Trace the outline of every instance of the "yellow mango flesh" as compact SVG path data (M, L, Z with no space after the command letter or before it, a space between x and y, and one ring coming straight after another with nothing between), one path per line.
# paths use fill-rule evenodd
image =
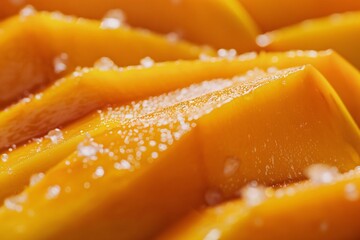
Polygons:
M255 58L242 56L237 60L219 60L212 62L195 61L158 64L148 69L138 69L130 68L120 72L116 71L102 72L98 70L92 70L77 78L70 78L66 80L72 88L65 88L53 87L55 91L49 90L44 93L41 99L33 99L28 103L22 103L1 113L2 146L10 145L37 136L40 132L44 133L72 119L76 116L80 117L85 110L93 110L106 103L111 103L115 100L123 102L158 94L208 79L224 77L231 77L252 68L257 65L265 69L270 67L274 64L281 68L303 64L310 63L317 67L342 96L355 119L359 120L358 101L353 101L354 96L358 96L359 89L356 85L359 81L359 73L337 55L331 52L319 52L316 57L304 52L295 54L290 52L285 54L262 54ZM0 199L21 191L32 174L45 171L73 152L78 144L83 138L86 131L92 134L100 134L116 125L116 121L105 120L98 114L94 114L63 129L64 141L54 144L46 139L39 144L39 140L20 147L16 151L6 152L9 156L9 160L3 168L0 180L1 191ZM138 109L136 115L131 112L130 116L140 116L175 103L169 99L177 99L177 102L184 101L187 97L171 96L164 98L158 98L150 105L159 105L159 108L147 107ZM130 110L121 106L118 111L122 113L118 120L127 119L126 115L136 108L136 104ZM67 108L65 111L61 100L64 96L68 96ZM117 92L131 92L134 96L125 96ZM100 102L94 102L94 98L90 99L91 94L99 97ZM137 84L142 86L143 92L138 91ZM104 115L111 113L114 109L109 109ZM73 95L74 90L79 94ZM13 172L10 177L8 171ZM89 90L85 95L83 91ZM156 78L156 84L152 84ZM94 88L97 92L91 92ZM90 100L93 104L87 104ZM42 110L48 114L42 114Z
M236 78L231 86L137 118L130 118L107 132L81 143L81 147L60 164L48 172L43 180L27 189L23 194L27 199L23 202L10 202L0 209L0 238L5 239L19 238L24 239L64 239L81 237L98 238L105 236L110 238L133 239L149 238L190 210L203 204L205 192L214 187L223 190L224 197L228 197L247 182L269 175L285 181L301 177L303 168L320 159L329 164L338 166L341 171L349 170L359 163L360 142L359 131L335 93L323 77L311 66L258 77ZM242 156L226 148L216 149L219 157L225 156L238 157L242 167L251 166L247 172L235 171L229 179L223 179L224 172L216 172L228 158L218 159L213 157L213 142L237 144L247 140L250 133L253 140L250 146L263 146ZM269 131L271 138L246 125L253 124L259 131L277 127L280 121L282 131ZM273 154L277 168L264 172L273 163L269 157ZM90 149L83 146L97 147L95 154L86 155ZM266 114L266 118L253 118L253 113ZM302 150L294 153L294 144ZM300 135L296 128L302 128L304 133ZM217 136L219 129L223 129L225 133ZM230 128L236 134L227 134ZM277 170L285 175L276 176ZM278 147L271 146L278 140ZM266 148L263 143L270 144Z
M256 67L264 69L275 67L281 69L306 64L312 64L321 72L335 89L358 124L360 123L360 73L335 53L330 52L296 52L269 54L261 54L257 57L253 54L244 55L232 60L224 59L210 59L210 61L184 61L156 64L152 68L134 67L104 71L100 69L85 69L65 78L44 91L39 98L35 97L19 103L0 113L0 148L8 147L14 144L19 144L32 138L40 136L53 129L80 118L93 111L109 104L120 104L135 100L144 99L149 96L154 96L206 80L218 78L228 78L245 72Z
M42 0L28 0L25 4L31 4L40 10L53 11L60 11L65 13L82 17L99 19L103 17L109 9L121 9L124 13L126 17L126 21L132 26L139 27L166 34L171 32L179 34L180 37L198 44L204 44L219 48L234 48L241 52L245 52L256 48L254 38L258 32L256 26L241 5L235 0L183 0L179 1L159 0L119 0L115 1L111 0L81 0L77 1L67 0L54 0L50 1ZM25 5L23 3L17 6L5 1L0 1L0 17L8 16L17 12Z
M65 75L72 72L78 67L90 67L100 58L105 56L112 59L118 66L138 65L143 58L148 56L157 61L185 59L197 59L204 49L182 42L174 43L161 36L129 28L109 29L100 29L100 22L68 17L53 13L40 13L27 17L21 16L12 18L0 24L0 42L0 83L5 87L0 90L0 107L6 106L24 96L24 92L34 92ZM56 60L66 65L64 68L56 69ZM60 58L65 54L65 59Z
M360 2L356 0L346 0L342 1L334 0L319 1L309 0L296 0L292 1L284 0L237 0L242 4L244 8L254 20L262 31L271 31L279 28L288 26L306 20L314 18L324 17L332 14L360 10Z
M264 45L265 49L271 51L279 51L296 49L311 50L324 50L330 48L332 48L353 64L355 67L360 68L360 60L359 55L360 53L356 47L355 47L360 40L360 36L358 33L360 30L360 12L349 13L339 14L320 19L306 21L306 22L270 32L265 35L267 37L262 36L263 39L267 39L262 44L260 40L260 45Z
M71 125L62 130L62 138L55 144L47 136L36 139L12 151L7 151L8 159L6 163L2 163L2 167L0 175L0 199L2 200L7 196L19 193L26 186L31 175L40 172L45 172L76 150L77 145L84 140L85 134L96 135L106 134L105 133L118 126L120 122L128 121L133 118L137 118L172 106L179 103L208 93L213 91L222 89L232 84L232 81L222 79L217 81L206 82L195 85L156 97L139 102L135 102L131 104L118 107L110 107L92 114L71 124Z
M358 239L360 235L359 229L360 225L358 221L354 221L360 212L360 202L359 198L360 180L359 172L350 171L331 184L324 185L320 185L310 182L301 183L281 189L275 190L267 189L266 193L269 198L257 206L250 206L242 200L238 200L201 211L193 213L168 230L159 239L184 239L199 240L212 235L220 236L219 239L259 239L264 240L269 239L314 239L318 240L322 239L326 240L339 239Z

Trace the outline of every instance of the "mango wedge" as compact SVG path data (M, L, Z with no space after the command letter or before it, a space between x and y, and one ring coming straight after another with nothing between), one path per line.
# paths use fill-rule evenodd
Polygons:
M238 200L199 212L190 215L157 239L197 240L204 239L259 239L263 240L270 239L312 239L316 240L347 239L358 239L360 235L359 229L360 225L358 221L354 221L360 213L360 201L359 197L360 177L358 170L354 170L340 177L334 182L324 185L315 184L311 182L300 183L286 188L276 190L268 189L263 193L269 198L256 206L250 206L246 201ZM260 197L262 191L258 189Z
M32 175L41 172L47 171L75 151L79 143L83 141L86 135L96 136L101 135L117 127L121 122L128 121L133 118L137 118L175 105L182 102L195 98L213 91L220 90L232 85L234 81L222 79L220 80L214 80L210 82L205 82L152 98L118 107L110 107L106 108L79 120L62 130L51 130L45 137L36 139L14 150L9 151L2 156L7 156L7 161L3 163L0 175L0 201L6 197L21 192L28 183Z
M342 1L334 0L319 1L309 0L297 0L293 1L283 0L238 0L253 19L264 32L274 30L301 22L305 20L327 16L332 14L353 11L360 11L360 2L356 0L346 0Z
M57 13L40 13L35 15L15 17L1 23L0 44L0 82L3 87L0 91L0 107L4 107L23 96L27 92L36 92L40 88L67 74L72 72L78 67L88 67L93 66L95 61L105 56L110 58L119 66L135 65L140 63L140 60L148 56L157 61L185 59L197 59L204 49L182 42L174 43L160 36L142 31L133 30L129 28L105 29L100 28L100 22L74 18L63 16Z
M243 55L233 60L223 59L210 59L210 61L182 61L157 64L150 68L141 67L117 68L110 68L109 72L99 69L86 69L76 72L47 89L39 96L28 98L0 113L0 149L27 141L32 138L42 136L52 129L62 126L104 106L111 104L120 104L157 95L206 80L218 78L229 78L255 68L270 69L277 67L281 69L307 64L311 64L318 68L338 93L358 124L360 125L360 73L335 53L330 51L324 52L301 52L296 52L269 54L260 54L257 58L256 54Z
M334 91L320 73L308 66L262 76L235 78L232 86L175 105L137 118L130 118L104 134L88 138L78 145L78 149L55 168L51 169L39 183L33 184L18 197L6 200L5 206L0 209L0 239L37 239L92 238L147 239L153 236L190 210L200 206L206 202L211 204L208 193L218 189L226 199L246 183L252 180L270 184L301 179L303 168L320 159L328 164L335 165L342 171L347 171L359 164L360 142L359 131ZM227 164L230 158L232 162L230 172ZM239 166L234 168L233 161L238 162ZM225 145L213 146L217 142Z
M322 50L330 48L334 49L354 65L358 68L360 68L360 53L356 47L355 47L360 40L360 35L358 33L360 29L360 12L337 14L325 18L307 21L303 23L286 28L277 30L264 35L260 35L257 42L267 50L274 51L290 50L294 49L313 50Z
M161 0L119 0L115 1L111 0L79 0L75 2L71 0L54 0L50 1L42 0L28 0L25 4L30 4L39 10L54 11L60 11L65 13L82 17L99 19L103 17L107 11L114 9L121 9L124 13L127 21L131 26L145 28L157 32L167 34L172 32L177 33L183 38L189 41L199 44L204 44L219 48L235 48L240 52L244 52L252 50L256 48L254 37L259 33L256 25L236 0L183 0L179 1ZM8 16L17 12L25 5L21 4L17 6L6 1L0 1L0 17Z

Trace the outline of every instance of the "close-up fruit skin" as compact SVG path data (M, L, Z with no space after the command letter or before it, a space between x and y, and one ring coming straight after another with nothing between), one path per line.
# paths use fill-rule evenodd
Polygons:
M274 0L78 0L0 0L0 239L46 240L51 239L170 239L218 240L223 239L330 239L339 240L360 238L360 229L356 216L360 209L360 187L359 177L360 155L360 52L357 46L360 15L360 2L353 0L336 1L310 0L296 1Z

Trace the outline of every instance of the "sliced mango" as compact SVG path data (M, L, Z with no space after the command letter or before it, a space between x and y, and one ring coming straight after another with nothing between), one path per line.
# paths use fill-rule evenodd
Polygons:
M346 0L342 1L334 0L319 1L313 0L295 0L291 1L285 0L238 0L258 25L262 31L269 31L295 24L308 19L323 17L333 14L351 11L356 11L360 10L360 2L356 0Z
M153 96L187 86L191 84L214 78L228 78L245 72L256 67L271 70L274 66L281 69L306 64L312 64L318 68L336 90L359 125L360 125L360 73L335 53L330 52L296 52L269 54L262 54L257 57L253 54L243 55L233 60L223 59L211 59L211 61L185 61L169 63L155 64L152 68L138 67L133 67L122 69L112 69L106 72L99 69L84 69L60 81L39 95L26 99L19 103L0 113L0 148L8 147L42 135L55 128L77 119L108 104L120 104L135 100L144 99L149 96Z
M218 48L235 48L240 52L245 52L256 48L254 37L259 33L255 24L242 7L236 0L176 0L172 1L168 0L119 0L115 1L111 0L79 0L75 2L71 0L54 0L50 1L42 0L28 0L23 4L15 5L5 1L1 1L0 6L0 17L8 16L17 12L26 4L31 4L40 10L53 11L60 11L65 13L82 17L99 19L103 17L109 9L121 9L124 13L126 17L126 21L132 26L149 29L158 32L167 34L172 32L187 40L200 44L206 44Z
M35 139L29 143L17 148L16 150L11 149L2 155L6 157L6 162L2 164L0 176L0 200L2 200L7 196L19 193L28 183L32 175L41 172L47 171L75 151L79 143L89 134L92 136L105 134L118 126L121 122L128 121L133 118L137 118L172 106L184 101L195 98L213 91L222 89L231 86L234 82L222 79L198 84L153 98L119 107L110 107L79 120L62 130L51 130L45 137Z
M267 50L274 51L290 50L294 49L311 50L324 50L330 48L334 49L358 68L360 68L360 61L358 48L355 47L360 40L360 35L358 33L360 29L360 12L355 12L351 13L337 14L321 19L311 20L286 28L277 30L258 37L257 42Z
M276 53L265 55L265 59L269 62L272 62L273 66L281 69L292 66L307 64L311 64L317 68L326 78L339 95L342 101L343 101L357 123L360 127L360 75L358 70L336 53L328 50L323 52L307 51L290 51L283 54ZM268 63L267 67L271 67L271 63Z
M336 54L330 51L314 54L314 52L291 52L283 54L262 54L257 58L244 55L233 61L221 60L205 62L201 61L157 64L148 69L142 69L128 68L121 72L116 71L104 72L97 70L91 70L76 78L67 79L67 86L73 86L72 90L68 88L61 89L54 87L56 95L47 90L39 100L35 98L28 103L24 102L0 114L3 121L2 127L3 145L11 145L20 140L24 141L39 134L40 132L44 133L56 127L48 123L62 124L76 116L80 117L85 111L98 108L101 104L110 103L114 100L125 101L136 98L144 98L149 95L154 95L207 79L223 77L231 77L238 73L243 72L255 66L261 66L265 69L275 64L280 68L307 63L314 64L342 95L349 109L353 110L354 116L360 116L356 107L360 102L353 101L352 94L360 91L356 85L359 73ZM186 92L192 94L183 96L183 91L179 91L166 97L155 98L151 102L138 109L139 104L134 104L130 109L126 106L108 110L101 114L94 114L63 129L63 140L56 144L45 138L41 143L39 139L14 151L2 153L10 158L3 169L3 174L0 181L1 189L0 199L11 194L19 192L27 183L31 175L40 172L45 171L73 152L86 133L100 134L118 124L118 122L129 117L143 115L156 110L174 104L171 99L177 99L175 103L194 95L193 90L199 94L203 92L191 87ZM63 96L69 96L68 108L64 111L62 102ZM102 117L110 115L114 112L121 113L116 119ZM92 94L104 102L95 102L91 99L86 99ZM133 96L118 95L119 92L132 92ZM138 91L137 84L141 85L143 92ZM73 91L77 91L78 95L72 95ZM130 112L137 108L136 114ZM216 89L213 83L210 89ZM83 94L85 90L89 90L88 94ZM84 104L91 100L93 104ZM47 112L47 114L41 114L41 110ZM14 172L10 177L7 172ZM157 80L156 84L152 84L155 78ZM73 108L77 111L67 111Z
M320 73L309 66L263 76L236 78L231 86L137 118L130 118L104 134L87 139L78 145L77 151L47 173L43 180L29 188L18 197L7 200L5 206L0 209L0 238L5 239L32 239L97 238L148 239L190 210L212 200L207 193L217 190L225 198L232 196L237 189L252 180L270 184L301 179L303 168L321 159L325 163L337 166L342 172L351 169L359 163L360 143L359 131L335 93ZM230 169L228 163L230 158L232 163Z
M0 82L3 87L0 91L0 107L3 107L22 97L27 93L36 91L43 86L75 70L77 66L86 67L93 66L95 61L104 56L111 58L118 66L136 65L140 63L140 60L148 56L157 61L185 59L197 59L203 49L183 42L173 43L163 37L142 31L133 30L129 28L105 29L100 28L100 22L68 17L55 13L40 13L35 15L14 17L0 24Z
M360 175L351 171L330 184L320 185L309 182L302 183L276 190L269 189L253 188L253 196L249 196L249 200L256 201L263 197L268 199L256 206L249 206L249 202L239 200L231 202L191 214L157 239L189 239L194 240L201 239L259 239L264 240L269 239L312 239L316 240L345 239L358 239L360 235L360 224L355 220L360 212Z

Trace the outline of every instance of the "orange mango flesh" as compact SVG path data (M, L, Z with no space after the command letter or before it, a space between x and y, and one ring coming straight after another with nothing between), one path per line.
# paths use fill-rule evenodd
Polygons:
M41 136L50 130L80 118L93 111L101 108L109 104L121 104L135 100L144 99L149 96L153 96L187 86L192 83L197 83L205 80L219 78L228 78L245 72L256 67L266 69L276 66L281 69L306 64L312 64L324 75L340 96L358 124L360 125L360 73L335 53L329 52L296 52L269 54L261 54L257 57L253 54L244 55L232 60L224 59L210 59L210 61L184 61L156 64L152 68L136 67L130 67L122 69L115 68L108 71L103 71L99 69L85 69L65 78L43 92L39 99L35 97L19 103L0 113L0 148L8 147L14 144L19 144L32 138ZM62 99L66 96L66 101Z
M265 49L271 51L279 51L296 49L311 50L322 50L332 48L353 64L355 67L360 68L360 60L359 55L360 53L356 47L355 47L360 40L360 36L358 33L360 30L360 12L349 13L339 14L320 19L312 20L286 28L273 31L266 34L269 39L269 44L264 41Z
M199 240L211 235L222 236L217 239L259 239L264 240L269 239L308 239L315 240L356 239L360 237L360 223L355 220L360 212L360 202L359 198L360 180L360 176L358 171L351 171L330 184L322 185L310 182L305 182L277 190L267 189L266 194L269 198L259 205L255 206L250 206L243 200L238 200L226 203L206 210L193 213L176 224L164 233L159 239L184 239Z
M286 68L292 66L307 64L310 64L314 66L321 72L336 91L359 126L360 126L360 84L359 71L350 64L339 55L336 53L331 51L319 52L317 53L313 51L291 51L279 55L278 53L268 54L268 61L272 62L274 66L280 69ZM267 67L271 67L270 63Z
M315 18L324 17L332 14L360 10L360 2L356 0L345 0L341 1L335 0L297 0L293 1L283 0L238 0L249 14L252 18L264 32L273 30L295 24L302 21Z
M360 143L359 131L334 91L320 73L310 66L262 76L235 79L232 86L175 105L165 109L120 123L117 127L81 144L84 146L95 145L98 150L90 156L84 157L84 149L80 148L56 167L51 169L40 183L29 188L21 194L27 198L24 202L9 203L0 209L0 238L5 239L17 238L26 239L60 239L69 238L102 236L124 239L145 239L153 236L168 225L190 210L204 204L203 194L209 189L217 188L223 190L224 197L228 197L250 180L264 181L266 175L271 176L268 184L273 184L272 179L284 181L301 178L303 168L320 159L328 164L335 165L342 171L346 171L354 167L359 163ZM240 165L249 171L235 171L229 179L223 179L224 172L216 172L228 157L239 157ZM233 144L247 144L247 149L251 147L259 147L257 151L248 151L242 157L230 149L212 149L213 142ZM272 131L271 127L276 128L280 121L282 131ZM253 117L254 113L266 116L266 118ZM213 157L215 150L219 157L228 156L221 159ZM262 130L269 130L270 140ZM300 135L296 128L302 128L304 133ZM225 133L218 136L219 129L223 129ZM272 155L276 158L274 162L267 157ZM230 128L237 134L227 134ZM247 141L250 133L253 141ZM295 145L300 151L293 152ZM265 171L270 165L270 171ZM248 128L252 124L256 127ZM278 147L273 145L277 141Z
M156 61L187 59L196 59L205 50L182 41L174 43L161 36L146 32L128 28L110 29L100 29L100 22L68 17L53 13L40 13L27 17L21 16L12 18L0 24L0 42L0 82L5 87L0 90L0 107L6 106L24 96L25 92L35 92L55 80L72 72L78 67L90 67L100 58L106 56L110 58L119 66L138 65L142 58L149 56ZM65 64L66 68L57 70L54 62L58 59ZM59 58L65 55L64 59Z
M336 88L352 111L354 117L358 120L359 113L356 108L359 103L351 99L352 93L360 92L356 85L359 80L359 73L337 55L331 52L321 52L315 57L311 54L290 52L286 54L262 54L255 58L240 56L238 60L221 60L205 62L200 61L157 64L152 68L146 69L129 68L121 72L116 71L102 72L94 70L85 73L79 85L75 84L73 91L64 92L60 87L57 97L47 99L47 96L57 96L49 91L44 93L41 99L34 99L28 103L22 103L0 114L3 120L2 129L8 130L2 132L3 140L9 146L21 138L25 140L31 137L30 133L34 135L42 131L46 132L56 127L56 125L44 125L50 123L62 124L64 119L79 115L80 111L95 109L101 105L96 105L92 99L85 97L95 93L81 94L83 90L93 89L97 86L108 86L108 89L100 89L97 96L109 96L120 101L125 102L135 98L140 98L137 84L142 86L142 96L155 95L174 89L187 86L192 83L214 78L231 77L238 73L243 72L255 66L261 66L265 69L275 64L280 68L310 63L317 67ZM94 114L63 129L64 140L57 145L46 139L40 143L36 141L11 152L7 152L9 160L3 170L0 179L1 192L0 199L22 190L31 175L38 172L46 171L72 152L83 138L86 131L92 134L100 134L116 125L116 121L105 120L98 114ZM68 109L78 109L74 111L65 111L60 107L56 110L56 106L62 106L60 99L64 95L69 97ZM174 104L170 97L154 102L150 105L159 105L160 108ZM118 119L120 121L127 118L130 109L121 106L117 111L122 113ZM137 115L131 114L129 115L139 116L157 110L147 106L140 109ZM119 96L119 92L131 92L137 97ZM38 108L49 114L35 114ZM177 96L173 98L183 102L186 98ZM113 109L105 111L105 115L112 113ZM76 83L74 79L70 78L69 84ZM123 77L124 81L112 81ZM77 96L71 94L79 89ZM14 173L11 176L7 175L9 171ZM111 103L110 99L102 103ZM71 98L81 96L78 100ZM22 133L15 136L13 132ZM157 78L156 85L152 83ZM90 101L94 104L84 104ZM159 90L153 86L160 86ZM31 132L31 128L38 129ZM102 84L97 84L100 79ZM51 114L58 111L57 115ZM3 136L8 136L10 141ZM136 103L131 110L136 107ZM14 136L18 138L14 140Z
M312 67L308 66L300 74L288 75L284 84L289 84L288 88L294 88L287 94L281 94L281 85L258 89L257 94L248 95L247 100L252 103L248 105L241 105L240 111L235 111L239 104L235 100L213 114L205 116L199 120L200 141L203 149L202 157L206 159L205 168L208 176L209 186L214 189L220 189L224 196L228 197L232 196L233 192L238 190L238 186L253 180L266 185L272 185L301 180L304 168L318 161L337 166L342 171L346 171L350 165L357 166L358 154L357 137L359 130L337 96L324 77ZM228 158L235 159L240 163L237 170L241 177L225 176L224 169ZM331 127L343 125L342 130L332 132ZM344 115L336 117L339 105ZM352 159L352 164L345 163ZM222 142L219 138L227 139ZM349 121L350 125L344 123ZM330 149L336 150L333 153Z
M257 48L254 39L257 33L258 35L257 27L239 3L235 0L183 0L179 1L159 0L152 1L144 0L104 0L100 2L97 0L80 0L76 1L68 0L54 0L50 1L42 0L29 0L24 4L31 4L39 10L54 11L60 11L65 13L82 17L99 19L103 17L108 10L115 9L121 9L124 13L127 21L131 26L145 28L157 32L166 34L172 32L178 33L183 38L198 44L206 44L218 48L235 48L240 52L245 52ZM25 6L23 5L16 6L6 1L0 1L0 17L8 16L15 13Z
M195 85L153 98L118 107L110 107L79 120L62 130L63 139L59 139L58 143L54 144L51 140L46 137L36 139L29 143L19 147L15 150L7 152L8 156L8 161L2 164L2 169L0 175L0 199L2 200L7 196L19 193L26 186L31 175L40 172L45 172L76 150L77 145L84 140L85 135L89 134L92 136L104 134L114 128L118 126L120 122L128 121L133 118L137 118L169 107L181 102L200 96L213 91L222 89L232 84L232 81L221 79Z

